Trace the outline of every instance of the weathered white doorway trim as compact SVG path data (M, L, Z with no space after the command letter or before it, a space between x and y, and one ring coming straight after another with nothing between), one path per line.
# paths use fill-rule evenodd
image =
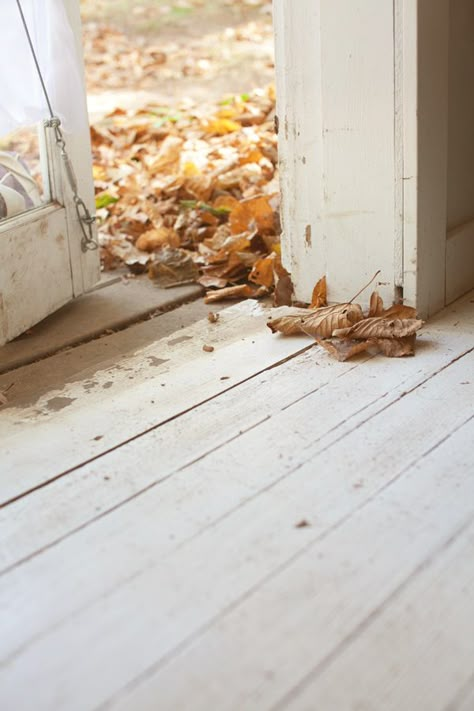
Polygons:
M459 184L458 188L470 192L474 172L448 171L448 118L452 112L449 75L450 35L457 32L450 15L453 5L470 5L469 0L297 0L274 0L281 172L284 261L292 273L299 299L308 300L317 277L327 273L330 300L347 300L379 269L379 290L386 301L402 298L427 317L474 285L474 265L472 239L463 234L447 240L448 220L448 179ZM467 82L472 70L465 70L466 94L474 90ZM463 138L474 145L474 129ZM455 46L458 39L456 34L450 45Z
M0 223L0 345L12 339L75 297L87 291L98 281L100 272L98 251L82 251L81 242L83 234L77 216L70 189L65 180L58 152L50 136L46 140L46 151L50 184L51 203ZM67 149L75 169L79 192L90 211L94 213L94 194L91 163L91 154L85 98L81 105L84 116L84 129L73 134L66 134ZM76 41L78 56L82 58L81 26L78 0L64 0Z

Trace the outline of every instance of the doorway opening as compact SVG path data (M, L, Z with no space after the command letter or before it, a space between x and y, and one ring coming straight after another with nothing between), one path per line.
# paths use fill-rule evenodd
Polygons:
M125 2L85 0L81 3L95 179L96 201L103 269L133 279L146 273L157 285L168 288L193 282L198 282L213 300L270 295L281 266L275 106L273 33L271 4L265 0L193 0Z

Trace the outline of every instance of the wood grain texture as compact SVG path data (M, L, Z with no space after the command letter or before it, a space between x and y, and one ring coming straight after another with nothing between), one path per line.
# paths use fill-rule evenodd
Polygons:
M266 312L253 300L223 311L218 326L209 323L206 319L183 330L173 338L167 337L98 373L90 381L70 383L65 388L45 394L35 405L28 408L9 408L0 412L0 430L2 438L2 478L0 482L0 502L4 503L27 492L146 431L306 348L314 342L310 337L272 338L266 326ZM215 347L214 353L203 353L202 346L207 343ZM220 379L230 374L231 382ZM55 441L55 449L51 449L50 441Z
M327 410L327 416L313 421L297 415L293 425L304 440L312 443L311 455L387 406L464 352L466 347L466 333L474 333L467 319L471 306L467 299L448 316L434 321L420 341L425 367L420 371L418 359L395 361L377 357L368 364L364 359L351 363L337 364L319 350L312 350L280 366L248 380L239 387L217 396L177 418L163 424L94 462L90 463L0 511L0 527L3 533L0 545L0 569L4 569L95 520L173 474L184 478L192 490L194 478L193 462L270 418L272 422L264 425L271 438L276 429L281 442L292 448L293 429L287 429L289 407L304 397L318 410ZM217 474L200 473L211 487L218 486ZM150 507L159 506L162 494L156 490L156 503L150 503ZM155 403L154 411L159 422L160 403ZM119 520L135 514L117 513ZM457 333L456 323L463 324L463 332ZM176 448L176 442L186 442L186 447ZM125 480L120 474L124 469L128 471ZM161 453L158 462L155 457L156 450Z
M341 711L363 708L369 711L397 711L401 708L411 711L424 708L434 711L445 711L454 697L471 681L474 669L474 527L472 524L454 535L442 550L422 565L419 574L411 580L369 620L364 629L350 640L337 658L315 670L303 686L296 691L285 707L290 711L312 711L315 707L336 708ZM452 468L453 462L450 451L447 459L441 460L445 467ZM474 436L474 429L470 428L463 436ZM440 454L448 451L442 448Z
M447 473L435 487L424 477L412 477L410 487L405 486L403 497L415 486L412 496L433 505L410 520L411 500L406 502L402 517L408 528L394 528L392 541L376 534L391 521L398 521L401 493L388 520L385 505L376 513L385 488L427 455L446 433L461 426L472 411L471 391L463 384L467 366L464 357L377 415L377 428L372 418L314 455L299 430L304 420L310 422L314 406L306 398L295 406L302 414L296 422L291 417L291 408L287 410L287 426L295 448L287 453L279 431L271 432L271 420L192 465L200 479L208 472L216 472L215 484L191 484L187 501L176 484L168 506L161 500L163 511L172 510L175 523L168 536L198 515L209 522L207 528L159 560L150 549L147 567L140 572L133 568L142 535L161 548L163 538L153 526L159 506L135 514L131 528L117 516L115 534L90 536L91 546L81 546L81 532L68 540L79 545L74 555L67 541L7 575L2 585L10 615L1 641L11 653L0 680L4 692L13 695L19 673L35 685L37 708L60 707L63 693L68 697L68 709L97 706L146 669L171 657L231 608L252 597L268 577L273 579L313 542L330 540L333 530L337 536L332 549L343 567L335 580L341 580L359 525L359 509L366 510L362 535L372 542L378 557L387 548L411 545L402 566L380 564L374 595L384 594L393 582L391 575L400 576L442 537L460 517L472 510L471 481L464 468ZM292 597L309 589L305 582L289 570L281 584L276 620L291 625L289 638L299 641L308 616L280 614ZM265 625L259 628L244 615L233 635L242 650L247 649L244 639L260 628L265 633L250 644L259 659L266 659L260 644L270 644L278 669L282 661ZM363 564L368 549L365 544L357 548L349 570L365 569L368 578L361 593L365 606L373 603L373 596L367 595L372 557ZM256 676L246 667L232 697L239 708ZM115 543L101 565L94 563L95 552L111 541ZM435 412L435 402L444 402L441 419L420 417L420 412ZM446 501L453 502L452 515L434 526ZM91 584L108 584L94 603L89 597ZM306 449L307 462L294 470L291 459ZM113 567L122 570L122 584L107 578ZM36 597L26 596L25 581L35 580ZM387 449L394 436L405 446L389 449L390 466L386 465ZM312 523L303 533L294 526L304 516ZM94 673L101 658L109 661L99 676ZM242 481L248 493L246 506L239 492ZM224 682L217 691L227 698L229 688ZM314 555L307 553L308 574L315 561ZM282 477L274 470L282 454ZM350 530L337 534L347 519ZM298 595L292 609L302 611ZM58 680L57 684L43 683L41 678ZM80 668L72 662L77 654L81 659ZM328 563L335 557L329 552L323 559ZM288 674L295 676L295 666L289 665ZM272 439L265 444L265 427ZM14 697L21 709L21 692ZM345 621L354 621L349 609ZM186 672L193 679L192 665ZM55 653L68 647L72 652ZM83 678L91 681L84 689ZM275 452L269 462L267 452ZM87 584L78 581L85 575ZM448 424L446 412L453 418Z
M474 521L473 482L469 474L474 463L472 455L459 454L459 445L474 434L472 421L467 431L461 428L431 453L420 459L343 521L318 537L309 531L299 553L277 568L237 602L229 605L209 624L204 626L183 645L146 674L144 682L110 706L118 711L136 708L152 710L158 699L162 709L186 708L186 699L192 699L193 709L286 709L293 688L340 654L352 637L360 634L390 601L413 582L426 563L442 554L453 536L461 536L467 523ZM468 631L460 640L461 648L472 650L472 638ZM472 655L463 668L472 666ZM460 631L453 626L453 638ZM472 563L467 575L472 577ZM345 686L339 675L339 686Z

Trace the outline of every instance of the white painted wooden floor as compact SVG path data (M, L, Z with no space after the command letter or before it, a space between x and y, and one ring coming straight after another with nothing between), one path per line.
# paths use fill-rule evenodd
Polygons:
M1 457L0 498L0 708L4 711L271 711L474 711L474 300L472 293L432 320L422 331L416 358L397 360L364 357L344 365L333 361L308 339L271 336L259 307L248 302L223 312L218 325L203 321L160 340L158 318L154 344L89 376L76 379L60 390L44 393L36 403L0 409ZM212 354L202 351L203 344L216 346Z

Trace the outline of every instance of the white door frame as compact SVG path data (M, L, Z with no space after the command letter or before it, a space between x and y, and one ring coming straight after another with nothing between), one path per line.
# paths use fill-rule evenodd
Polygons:
M328 278L330 300L343 302L351 297L380 269L378 288L386 302L402 298L426 317L474 285L474 259L469 259L474 243L466 226L447 239L449 12L448 0L274 0L278 112L282 199L283 259L295 282L297 299L308 301L315 281L324 273ZM464 275L459 277L459 267L464 265Z
M51 203L4 221L0 222L0 345L12 339L72 299L91 289L101 276L98 251L82 251L81 244L83 235L70 188L66 180L59 152L53 141L52 129L46 129L51 196ZM85 119L83 132L72 135L65 134L67 149L77 177L78 191L91 213L95 212L90 139L87 116L87 109L84 93L83 110ZM82 60L81 26L79 0L63 0L75 35L78 56Z

